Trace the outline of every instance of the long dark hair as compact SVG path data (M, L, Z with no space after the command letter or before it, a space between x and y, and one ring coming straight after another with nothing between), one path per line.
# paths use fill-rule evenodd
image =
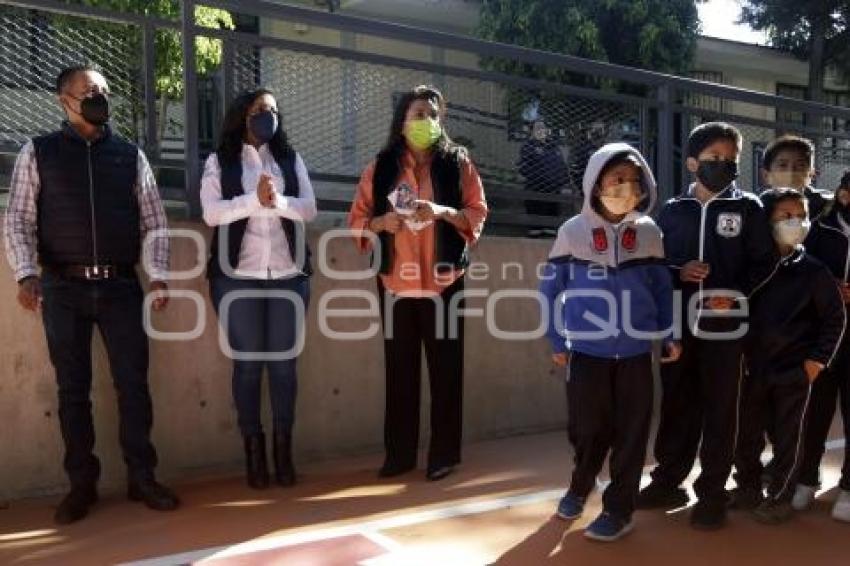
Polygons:
M226 111L222 126L219 143L216 152L220 163L233 163L240 159L246 131L246 123L248 110L257 99L264 95L274 96L272 92L264 87L259 89L243 92L236 97ZM277 162L281 162L295 151L289 143L287 135L279 118L278 127L268 145L270 151Z
M425 100L433 102L437 105L441 119L442 133L440 138L434 147L434 151L447 152L456 146L448 136L443 120L446 110L446 102L441 92L432 86L420 85L403 94L399 99L395 107L388 137L385 145L380 154L390 154L400 157L404 150L406 144L403 131L407 112L411 105L418 100Z

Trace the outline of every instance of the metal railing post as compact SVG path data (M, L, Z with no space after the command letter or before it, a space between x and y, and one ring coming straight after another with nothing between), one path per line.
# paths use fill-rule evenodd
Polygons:
M155 30L152 24L146 23L143 28L143 77L145 116L145 138L144 148L148 158L159 158L156 99L155 84Z
M190 216L199 217L201 213L200 200L200 167L199 144L199 117L198 92L195 53L195 20L194 16L195 4L194 0L183 0L181 12L182 20L183 78L184 82L184 151L186 168L185 173L186 192Z
M657 151L658 159L657 168L659 191L659 201L663 202L672 197L675 191L674 158L674 111L672 107L672 86L668 84L663 84L657 88L657 96L659 104L658 113L658 130Z
M231 40L225 39L222 42L222 52L221 69L223 93L222 94L223 108L225 112L228 107L234 98L235 72L235 45Z

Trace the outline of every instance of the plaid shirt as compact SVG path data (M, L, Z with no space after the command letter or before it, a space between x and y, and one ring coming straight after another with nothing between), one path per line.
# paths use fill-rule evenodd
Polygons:
M17 281L39 274L37 263L37 205L40 183L34 147L30 140L21 150L16 160L11 180L9 200L4 223L4 235L7 257ZM143 152L139 149L137 163L137 179L135 190L140 212L140 239L146 246L144 257L150 258L147 269L152 281L163 281L167 279L169 259L169 241L167 235L167 220L152 170ZM152 232L151 238L146 242L146 236Z

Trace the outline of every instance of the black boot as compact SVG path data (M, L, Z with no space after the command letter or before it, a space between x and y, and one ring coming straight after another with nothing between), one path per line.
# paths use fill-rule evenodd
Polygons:
M87 516L90 508L98 501L98 494L95 486L86 486L82 487L73 487L70 492L60 503L55 513L54 519L57 524L66 525L80 520Z
M132 501L143 502L149 509L160 511L172 511L176 509L180 506L180 500L169 488L157 482L151 477L143 479L131 481L128 486L128 498Z
M263 433L244 436L244 441L246 464L246 479L249 486L254 489L266 489L269 485L269 475L267 463L265 437Z
M277 484L287 487L296 484L296 475L292 459L292 436L291 432L276 432L274 433L273 452L275 467L275 477Z

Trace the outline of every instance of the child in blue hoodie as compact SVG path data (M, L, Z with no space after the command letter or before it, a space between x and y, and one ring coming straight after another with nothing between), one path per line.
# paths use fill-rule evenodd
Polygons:
M581 213L566 221L559 230L540 289L548 301L549 333L555 365L567 367L568 427L575 452L575 464L569 489L558 505L557 516L568 520L578 518L610 450L610 483L603 495L604 511L585 530L586 538L610 542L630 533L648 439L653 401L652 340L663 338L666 359L678 359L681 348L673 338L673 294L671 277L665 264L661 232L647 213L656 199L656 183L650 168L639 152L623 142L603 146L590 159L582 181L586 200Z

